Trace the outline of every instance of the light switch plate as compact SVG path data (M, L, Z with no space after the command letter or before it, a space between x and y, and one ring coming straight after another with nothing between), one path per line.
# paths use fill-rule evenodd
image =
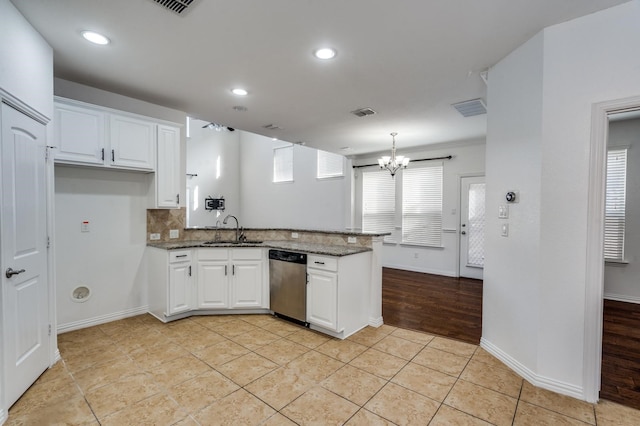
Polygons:
M507 219L509 216L509 206L507 205L500 205L499 208L499 213L498 217L502 219Z
M179 230L175 229L173 229L169 231L169 238L171 239L178 238L179 236Z
M156 240L160 240L160 233L151 233L149 239L153 241Z
M501 236L506 237L508 237L509 233L509 224L503 224L501 227Z

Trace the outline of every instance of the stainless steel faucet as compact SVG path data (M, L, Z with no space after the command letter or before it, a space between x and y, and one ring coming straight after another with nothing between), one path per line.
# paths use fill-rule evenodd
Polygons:
M223 224L227 225L228 220L230 217L234 219L236 222L236 236L235 241L238 242L240 241L239 230L239 223L236 217L232 215L228 215L224 218L223 223Z

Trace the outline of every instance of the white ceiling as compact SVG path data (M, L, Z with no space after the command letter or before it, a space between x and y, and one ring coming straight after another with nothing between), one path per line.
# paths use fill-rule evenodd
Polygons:
M628 1L624 0L259 0L195 0L189 11L179 16L148 0L11 0L54 49L55 76L188 112L194 117L291 142L303 141L309 146L349 155L374 152L389 149L392 131L397 132L398 151L415 146L485 137L486 115L463 118L450 104L476 98L486 98L486 87L479 75L543 28ZM113 40L109 46L92 46L79 36L85 28L101 32ZM328 44L339 51L335 59L322 62L311 56L314 49ZM358 119L349 111L368 106L379 114ZM230 94L231 87L245 87L250 94L243 98ZM266 130L263 125L277 124L282 130ZM246 106L247 112L234 111L233 106Z

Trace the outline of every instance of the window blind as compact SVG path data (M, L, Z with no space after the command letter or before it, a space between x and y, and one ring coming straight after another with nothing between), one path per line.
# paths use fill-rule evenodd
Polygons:
M338 177L344 176L344 157L340 155L318 150L317 153L317 179L327 178Z
M606 185L605 220L604 254L605 260L611 260L622 261L624 256L625 218L626 184L627 149L612 149L608 151L607 162Z
M442 246L442 200L443 166L441 164L436 166L424 167L408 169L403 171L402 216L402 243L430 246Z
M362 214L363 232L384 233L389 232L393 232L395 228L395 182L388 171L363 172L363 212ZM392 241L392 236L387 236L384 240Z
M273 155L273 182L289 182L293 181L293 145L289 146L274 148Z

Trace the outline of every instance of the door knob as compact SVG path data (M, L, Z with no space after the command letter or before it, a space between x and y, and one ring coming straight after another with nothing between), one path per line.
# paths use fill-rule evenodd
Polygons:
M25 269L17 270L13 270L12 268L8 268L5 273L5 275L7 278L11 278L14 274L15 275L25 272Z

